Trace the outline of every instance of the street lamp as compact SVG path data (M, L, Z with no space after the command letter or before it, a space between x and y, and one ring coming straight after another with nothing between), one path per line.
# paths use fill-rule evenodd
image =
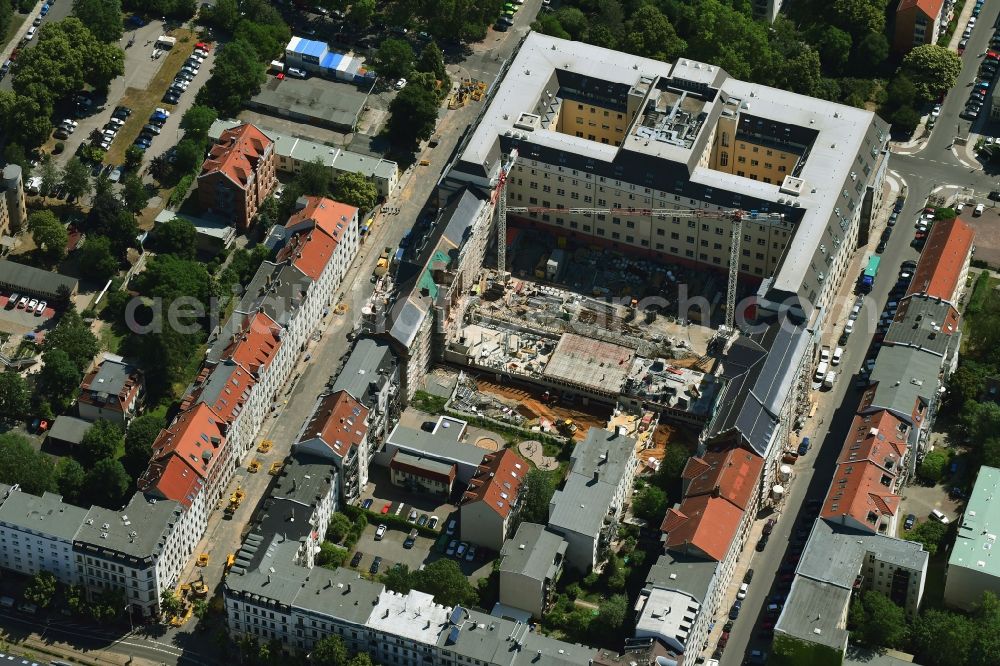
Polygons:
M130 610L130 604L126 604L125 611L129 619L130 623L130 633L134 633L134 626Z

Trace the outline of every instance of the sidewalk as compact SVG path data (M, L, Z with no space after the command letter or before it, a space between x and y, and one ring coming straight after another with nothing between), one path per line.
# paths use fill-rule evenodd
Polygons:
M19 45L30 27L32 27L32 22L39 13L44 0L38 0L32 9L28 12L26 17L22 24L11 40L6 43L3 48L3 61L8 58L11 50ZM15 6L14 12L18 12Z

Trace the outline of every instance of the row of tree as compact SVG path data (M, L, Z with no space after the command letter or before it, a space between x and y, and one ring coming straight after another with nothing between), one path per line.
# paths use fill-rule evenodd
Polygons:
M979 605L971 615L938 608L930 608L923 611L911 622L907 620L904 610L882 594L874 591L866 591L852 601L848 621L852 642L871 648L900 648L912 651L921 664L929 666L968 666L1000 663L1000 601L992 592L985 592Z
M717 65L738 78L861 107L873 100L881 102L883 115L907 130L914 126L914 107L931 99L954 84L961 64L956 54L935 45L920 47L908 54L897 74L897 61L891 59L886 31L886 0L806 0L793 4L771 24L754 18L750 4L715 0L659 0L638 4L621 0L564 0L558 10L540 15L533 28L541 32L665 61L683 56ZM884 93L877 77L893 79Z

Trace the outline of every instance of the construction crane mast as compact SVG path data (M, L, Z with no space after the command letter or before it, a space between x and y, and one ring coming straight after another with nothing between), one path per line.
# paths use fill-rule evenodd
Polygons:
M648 217L658 216L664 218L669 217L726 220L731 221L731 242L726 301L726 317L724 327L719 329L719 338L730 338L735 332L735 310L736 292L742 237L743 220L747 213L739 209L715 211L698 209L648 208L563 208L539 207L509 207L504 205L501 215L504 219L507 213L553 213L563 215L587 215L608 214L625 217L633 216ZM504 250L501 254L500 266L505 268L506 224L504 220L498 244L503 246ZM757 212L751 211L749 215L753 218L757 218ZM771 215L765 215L763 219L771 219ZM498 211L502 205L498 203ZM498 231L502 227L498 223Z
M506 187L508 176L518 156L518 149L513 149L509 154L508 162L501 166L498 178L498 182L493 195L493 199L496 206L498 218L496 223L497 237L498 270L502 276L506 277L506 217L508 212Z

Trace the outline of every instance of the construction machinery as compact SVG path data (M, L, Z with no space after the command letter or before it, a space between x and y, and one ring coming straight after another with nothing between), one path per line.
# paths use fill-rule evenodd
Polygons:
M198 556L196 563L196 565L200 567L204 567L208 565L210 558L209 554L203 553Z
M273 445L273 441L269 439L266 439L261 441L257 448L257 451L263 453L268 453L271 449Z
M260 469L262 465L260 461L255 459L249 464L247 468L249 473L257 473Z
M268 473L273 476L279 475L284 466L284 462L275 462L271 465Z
M229 503L225 510L226 515L232 516L239 507L245 496L245 492L239 486L230 496Z
M231 569L235 562L235 554L231 553L227 555L225 566L224 569L227 573Z
M563 434L568 436L574 434L578 428L572 419L559 420L556 425L558 430Z

